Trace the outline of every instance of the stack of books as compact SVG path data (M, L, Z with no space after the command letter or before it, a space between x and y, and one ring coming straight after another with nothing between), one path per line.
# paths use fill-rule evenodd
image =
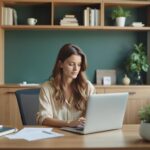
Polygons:
M84 26L98 26L100 21L100 14L98 13L100 13L99 9L93 8L95 9L93 9L89 7L88 6L85 10L84 8Z
M63 17L64 18L60 20L60 25L63 26L79 26L77 18L76 19L75 15L66 15Z
M17 131L17 129L15 128L10 127L6 127L2 125L0 125L0 136L1 136L12 133Z
M2 7L2 21L1 19L2 25L17 25L17 13L15 9L8 7Z

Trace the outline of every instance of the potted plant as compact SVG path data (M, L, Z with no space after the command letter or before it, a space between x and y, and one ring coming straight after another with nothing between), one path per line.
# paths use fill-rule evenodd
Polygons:
M116 19L116 24L117 26L121 26L121 27L125 26L125 24L126 18L130 16L130 14L131 16L130 11L124 9L120 6L116 7L112 12L111 15L112 19Z
M143 43L138 44L140 45L134 44L134 48L132 52L128 58L126 64L126 68L127 72L130 72L135 74L136 76L135 75L134 80L135 84L142 84L141 73L142 72L148 72L149 66L147 57L145 51L143 44Z
M140 127L139 130L140 136L144 139L148 141L150 141L150 105L148 105L146 106L141 109L140 108L139 114L141 121Z

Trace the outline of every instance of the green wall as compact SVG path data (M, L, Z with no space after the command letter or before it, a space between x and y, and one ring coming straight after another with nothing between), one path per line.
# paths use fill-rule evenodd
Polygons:
M133 44L139 42L146 40L146 33L142 33L121 31L109 31L93 30L89 31L81 30L74 31L48 30L36 31L38 30L26 30L20 31L22 30L14 31L10 30L5 32L5 83L19 83L25 81L35 83L39 83L43 82L48 79L51 74L52 69L58 52L62 45L66 43L72 43L76 44L81 47L86 54L88 59L88 64L87 74L90 80L95 84L95 73L96 69L117 69L117 75L118 83L120 83L120 79L123 73L123 64L126 57L133 47ZM139 34L142 35L142 39L139 39L138 37Z

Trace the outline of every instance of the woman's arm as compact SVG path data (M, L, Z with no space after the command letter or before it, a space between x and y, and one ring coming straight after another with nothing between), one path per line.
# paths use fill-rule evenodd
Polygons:
M50 126L59 127L70 127L83 126L85 122L85 118L82 117L78 119L73 121L65 121L57 119L51 118L45 118L43 122L42 121L42 125Z

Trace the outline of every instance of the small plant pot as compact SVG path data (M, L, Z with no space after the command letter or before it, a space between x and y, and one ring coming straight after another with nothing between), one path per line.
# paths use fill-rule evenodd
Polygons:
M150 123L141 122L139 131L140 135L144 140L149 141L150 141Z
M126 26L125 25L126 17L117 17L116 20L116 25L122 27Z

